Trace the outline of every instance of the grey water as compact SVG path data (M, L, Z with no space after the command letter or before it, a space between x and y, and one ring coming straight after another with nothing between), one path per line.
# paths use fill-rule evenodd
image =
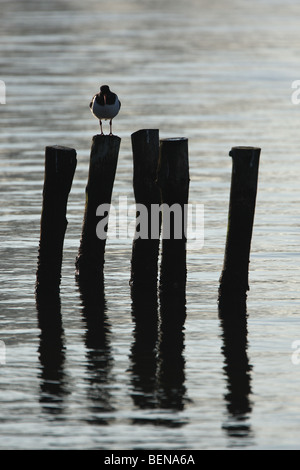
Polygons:
M0 442L0 449L156 449L160 450L209 449L298 449L300 445L300 368L298 353L300 335L299 244L300 240L299 133L300 104L292 100L292 83L300 78L299 56L300 36L299 24L300 4L293 0L231 0L227 2L200 0L136 0L96 1L0 0L0 78L5 84L5 103L0 103L0 280L1 284ZM119 94L123 107L113 123L113 132L122 138L112 204L117 204L121 196L133 205L131 133L144 128L160 129L160 137L188 137L190 172L190 204L204 206L204 243L201 248L187 247L186 327L166 359L155 337L138 338L133 319L129 282L132 240L112 238L107 241L105 271L105 321L88 325L74 275L82 225L91 140L100 127L89 111L89 100L104 82ZM250 285L247 301L247 328L234 350L219 321L217 300L226 236L231 170L230 148L238 144L262 148L249 277ZM41 333L34 296L42 200L45 146L58 144L76 148L78 163L69 199L60 295L61 330L50 342Z

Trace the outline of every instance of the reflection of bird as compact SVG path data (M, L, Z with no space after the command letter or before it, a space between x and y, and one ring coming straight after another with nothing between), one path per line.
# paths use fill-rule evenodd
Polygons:
M100 92L93 97L89 105L92 113L98 119L100 123L101 135L103 135L102 123L102 119L110 120L110 135L112 135L112 120L119 112L121 106L121 102L119 101L118 96L114 93L110 91L109 86L104 85L100 87Z

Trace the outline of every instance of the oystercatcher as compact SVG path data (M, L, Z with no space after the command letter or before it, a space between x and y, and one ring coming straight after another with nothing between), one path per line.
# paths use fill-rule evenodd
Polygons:
M103 84L100 88L100 92L94 95L89 105L92 113L99 120L101 132L101 135L103 135L102 120L104 119L110 121L110 135L112 135L112 119L118 114L121 107L121 103L118 97L115 93L111 92L109 86Z

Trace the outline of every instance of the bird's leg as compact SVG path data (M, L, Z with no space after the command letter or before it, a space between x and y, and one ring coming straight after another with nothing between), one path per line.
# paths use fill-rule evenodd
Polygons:
M110 119L110 134L108 135L112 136L113 135L112 132L112 119Z
M101 132L101 135L103 135L102 122L103 121L99 120Z

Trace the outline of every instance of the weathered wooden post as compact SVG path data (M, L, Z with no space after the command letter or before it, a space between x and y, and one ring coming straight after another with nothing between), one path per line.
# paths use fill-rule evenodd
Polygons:
M132 248L131 271L131 285L132 293L135 293L145 295L144 290L149 291L154 289L156 297L157 289L158 259L159 252L160 234L161 216L153 217L152 207L160 205L160 192L156 183L156 179L159 153L159 130L146 129L137 131L131 135L133 156L133 184L137 215L136 222L136 230Z
M43 194L43 200L40 229L40 235L38 264L36 276L36 294L39 298L44 295L51 297L52 294L56 296L60 286L64 239L68 221L66 217L67 203L77 163L75 150L71 148L56 145L54 146L47 146L45 150L45 168Z
M76 259L76 278L79 283L94 282L98 279L102 282L104 281L103 276L104 260L109 210L117 165L121 139L117 136L113 135L94 135L92 141L88 180L86 188L86 201L81 240L77 258ZM96 228L100 222L101 229Z
M134 333L134 341L131 351L131 379L134 392L132 395L135 405L141 407L155 407L156 377L156 363L157 359L156 346L158 331L158 310L157 287L158 267L161 221L161 217L152 218L152 207L160 205L160 192L156 183L157 169L159 154L159 130L153 129L144 129L136 132L131 135L133 158L133 186L136 205L136 228L132 247L131 270L131 278L132 318L135 324Z
M161 259L160 282L161 304L163 310L164 301L169 302L172 300L176 303L181 303L185 306L186 270L186 243L187 221L187 211L189 188L188 139L184 138L169 138L160 141L160 151L157 181L161 191L162 221L162 254ZM186 310L181 309L182 312Z
M248 279L249 261L254 218L257 188L259 162L261 149L254 147L233 147L229 154L232 158L232 172L227 235L223 269L220 279L219 294L219 305L223 311L227 304L235 301L244 303L249 289Z

